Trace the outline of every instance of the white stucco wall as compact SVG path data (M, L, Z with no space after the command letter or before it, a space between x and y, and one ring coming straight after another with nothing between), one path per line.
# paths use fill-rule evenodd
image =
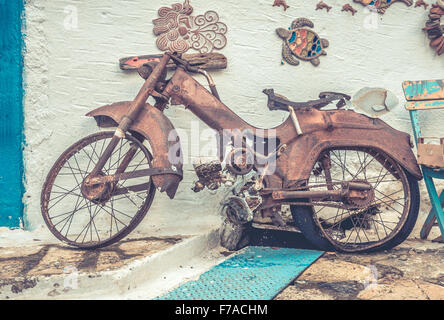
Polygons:
M272 7L273 0L242 1L236 0L191 0L195 15L202 14L208 10L216 10L228 27L228 45L221 51L228 59L228 69L213 73L222 100L247 121L256 126L267 127L278 125L285 118L285 113L269 111L266 106L266 97L261 90L268 87L294 100L315 99L320 91L336 91L351 94L366 86L383 87L393 91L402 103L393 113L383 117L393 127L411 133L408 113L403 107L402 80L443 79L444 57L437 57L429 47L427 38L421 30L427 18L427 12L422 8L409 8L402 4L395 4L384 16L376 15L376 28L368 28L372 15L358 4L352 4L359 12L354 16L340 10L347 1L333 0L326 1L334 8L330 11L315 11L316 0L299 1L288 0L290 7L285 13L281 7ZM117 101L132 100L143 83L137 73L125 73L119 69L118 59L126 56L158 53L155 43L152 22L161 6L168 6L177 1L153 0L109 0L97 1L75 0L30 0L26 6L26 75L25 121L26 211L27 227L33 229L43 225L40 210L40 191L47 173L60 153L83 136L97 131L94 120L83 116L91 109ZM321 58L321 65L316 68L309 63L302 63L297 67L281 64L281 41L274 32L277 27L287 28L298 17L310 18L315 23L315 31L331 43L326 56ZM164 195L157 194L152 210L172 219L184 219L191 214L202 219L217 214L214 209L217 200L205 192L195 194L190 189L195 178L191 163L185 166L185 176L175 200L171 201ZM169 108L165 113L177 128L189 130L195 117L182 107ZM443 111L430 113L421 117L426 125L425 135L443 135ZM72 9L78 13L78 30L69 30L63 25ZM429 207L428 197L422 184L421 223ZM419 222L413 236L418 234ZM143 223L149 223L149 214Z

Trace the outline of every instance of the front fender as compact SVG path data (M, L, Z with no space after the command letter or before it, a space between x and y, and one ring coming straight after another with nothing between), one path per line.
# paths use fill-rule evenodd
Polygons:
M130 131L137 132L147 139L152 149L153 157L153 168L164 168L174 166L181 172L183 162L179 139L171 122L160 110L146 103L137 119L130 128ZM131 105L131 102L118 102L110 105L103 106L88 113L87 116L94 117L99 127L105 128L116 127L127 113ZM165 174L152 177L155 186L162 192L166 192L170 198L174 198L176 192L182 177L172 174Z

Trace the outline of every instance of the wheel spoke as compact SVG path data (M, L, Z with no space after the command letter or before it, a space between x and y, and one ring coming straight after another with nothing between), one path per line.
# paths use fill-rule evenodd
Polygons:
M314 214L329 241L337 247L347 251L361 251L374 246L383 244L395 236L405 222L405 218L409 211L408 193L404 193L409 190L407 178L397 163L380 152L365 148L352 147L348 148L338 148L329 150L331 166L330 170L334 184L333 189L337 190L341 183L347 183L353 181L365 182L372 186L373 191L371 200L358 209L349 209L338 207L335 201L336 207L331 207L314 203ZM309 185L318 186L310 190L326 190L328 182L324 170L321 165L321 171L316 170L310 179ZM321 164L323 159L319 158L317 166Z
M123 186L126 181L119 181L113 184L91 186L83 185L84 180L95 166L114 135L112 132L103 132L90 136L75 144L58 160L49 174L43 191L46 195L41 197L48 200L42 203L42 209L46 222L51 226L50 230L61 240L65 241L72 245L88 248L92 248L111 244L130 232L141 220L141 216L145 214L151 204L155 190L152 186L152 180L146 184L146 190L140 190L136 192L120 193L121 196L113 196L112 192L116 188L132 188ZM128 134L118 144L107 161L101 173L106 175L120 168L126 173L134 172L140 168L151 167L152 158L147 148L139 141ZM134 144L138 148L133 158L128 158L128 163L126 167L121 166L127 154ZM63 208L73 208L68 211Z

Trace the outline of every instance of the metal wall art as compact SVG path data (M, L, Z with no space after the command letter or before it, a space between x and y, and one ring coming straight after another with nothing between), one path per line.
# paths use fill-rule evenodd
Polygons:
M345 4L342 8L341 12L342 11L348 12L347 11L352 13L353 17L357 11L357 10L353 8L350 4Z
M226 46L227 40L225 35L227 31L227 25L221 22L220 23L218 14L214 11L207 11L204 15L200 15L195 17L190 15L193 11L193 7L189 4L189 0L185 0L184 4L176 3L169 7L163 7L158 10L158 14L159 18L153 20L154 26L153 32L158 37L156 43L158 48L163 51L183 53L187 51L191 48L201 53L209 53L213 51L222 49Z
M285 0L275 0L272 6L274 6L272 7L279 6L277 7L282 6L284 9L285 12L289 7L286 2Z
M414 7L417 8L415 7L420 7L420 6L424 7L424 8L426 11L429 5L430 4L428 4L423 0L417 0Z
M311 62L314 66L318 66L320 62L319 56L326 55L324 48L328 48L329 44L328 40L320 38L317 33L307 28L313 28L314 26L313 22L305 18L299 18L294 20L290 28L287 29L281 28L276 29L276 32L280 38L284 41L282 52L283 60L288 63L296 66L300 63L298 59Z
M328 13L332 7L325 3L326 2L320 1L316 6L316 10L320 10L325 9L327 10Z
M426 25L423 29L427 34L430 41L430 46L435 50L438 55L444 54L444 0L438 0L436 4L433 4L429 14L429 19L426 23Z
M398 2L402 2L406 4L407 6L411 6L413 4L413 0L354 0L354 2L362 4L362 5L371 7L377 10L378 13L383 14L384 14L387 9L394 3Z

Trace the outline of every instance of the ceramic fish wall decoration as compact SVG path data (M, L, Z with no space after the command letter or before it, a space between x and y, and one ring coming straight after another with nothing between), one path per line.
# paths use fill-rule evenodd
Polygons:
M362 4L362 5L372 7L377 10L378 13L383 14L384 14L387 9L393 4L397 2L402 2L408 6L410 6L413 4L413 0L354 0L354 2Z
M316 6L316 10L319 10L326 9L327 11L328 12L333 8L324 2L322 1L320 1Z
M430 4L428 4L423 0L417 0L414 7L417 8L415 7L420 7L422 6L426 11L427 9L429 5Z
M219 21L219 15L214 11L207 11L204 15L192 16L193 8L189 3L189 0L185 0L183 4L178 3L174 4L170 7L163 7L158 10L158 14L159 18L153 20L154 26L153 32L158 37L156 43L157 47L163 51L183 53L193 49L201 53L209 53L215 50L223 49L227 43L227 39L225 35L227 32L227 25Z
M285 9L283 10L286 11L289 7L286 2L285 0L274 0L273 7L278 6L278 7L281 6Z
M346 4L343 6L341 11L344 12L344 11L347 12L347 11L352 13L353 17L357 11L357 10L353 8L350 4Z
M318 66L320 62L319 56L326 55L324 48L328 48L329 44L328 40L320 38L317 33L310 29L314 27L313 22L305 18L299 18L294 20L290 28L287 29L281 28L276 29L276 32L283 41L282 56L284 61L295 66L299 65L299 60L310 61L314 66Z
M426 25L423 29L427 34L427 35L430 40L430 46L436 51L437 55L442 55L444 52L444 0L439 0L434 4L433 4L428 16L429 16L429 20L427 20Z

